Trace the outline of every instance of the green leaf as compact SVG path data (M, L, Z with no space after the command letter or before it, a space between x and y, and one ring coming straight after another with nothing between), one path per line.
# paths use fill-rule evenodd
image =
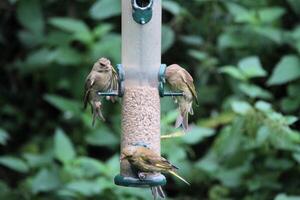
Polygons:
M99 55L104 55L109 58L118 63L120 62L121 58L120 59L121 45L121 36L118 34L108 34L103 37L102 37L100 41L94 44L91 51L91 56L92 56L91 60L95 60L99 59Z
M88 144L99 146L106 146L111 148L116 146L119 142L119 140L109 129L105 127L101 127L100 129L96 130L90 134L89 133L86 137L86 141L88 142Z
M243 115L248 113L252 108L250 104L246 102L242 101L233 101L231 105L232 108L234 112L239 113L237 114L241 114Z
M255 104L255 108L261 111L266 113L267 112L272 111L272 105L270 103L263 101L257 101Z
M89 12L91 16L93 19L102 20L115 16L120 15L121 11L121 1L119 0L99 0L94 3Z
M175 34L173 30L168 26L163 25L162 28L162 53L166 52L169 48L171 48L173 44L175 41Z
M278 44L281 44L283 39L283 34L282 30L281 30L277 28L265 26L261 27L253 27L253 30L257 33L265 37Z
M35 194L42 192L48 192L53 190L59 187L60 186L60 182L58 174L53 171L50 171L46 169L41 169L34 178L33 177L31 188L32 186L32 192Z
M102 24L98 25L98 26L94 28L93 33L95 37L101 37L105 35L110 32L113 28L112 24Z
M179 4L176 2L169 0L164 0L163 2L162 0L162 5L163 9L167 10L168 11L174 15L176 16L177 15L181 12L181 8Z
M71 141L63 131L63 130L58 128L57 130L56 128L54 139L54 153L56 158L60 161L65 164L71 161L75 158L76 154L72 143Z
M276 196L274 199L275 200L300 200L300 196L289 196L283 193L281 193L277 195Z
M8 139L10 138L9 135L6 130L0 128L0 143L1 145L5 145Z
M84 196L92 196L100 193L102 190L101 183L104 181L100 181L100 179L95 181L85 180L80 180L72 182L66 185L66 188L71 191L78 193Z
M72 33L89 33L90 31L87 25L82 21L77 19L64 17L52 17L54 18L50 18L49 23L54 26L64 31Z
M200 142L206 138L211 136L215 134L215 131L213 129L201 127L195 126L193 126L182 138L182 140L186 143L190 145L192 145L196 144Z
M223 73L227 74L236 79L244 81L244 80L248 80L247 79L240 69L237 68L233 66L223 66L225 67L221 67L219 71L222 73Z
M256 56L252 56L243 59L239 61L238 66L239 68L247 78L264 77L268 74L266 72L262 67L259 58Z
M188 53L190 56L200 61L202 61L208 58L208 54L206 52L195 50L189 50Z
M67 164L69 165L64 166L64 170L68 172L71 176L78 179L87 178L93 178L100 175L107 174L107 171L109 171L109 169L106 165L99 161L95 159L87 157L80 157L69 163Z
M264 144L267 140L268 138L271 133L268 127L267 126L263 126L259 128L257 132L256 139L257 144L260 145Z
M43 68L47 66L52 62L54 58L54 54L53 51L47 48L42 48L35 51L32 51L28 56L25 61L25 65L22 66L21 70L25 72L32 72L39 69Z
M251 98L257 98L268 99L272 98L272 94L266 90L265 90L258 86L252 84L248 84L244 83L246 84L241 84L239 85L239 89L245 94Z
M81 113L82 112L80 108L82 106L78 102L70 99L65 98L60 96L47 94L47 95L44 96L44 99L55 107L63 112L64 112L64 117L67 119L69 119L76 116L79 116Z
M269 78L267 83L270 85L277 85L284 84L286 83L297 79L300 78L300 62L299 58L295 55L287 55L283 57L282 57L280 61L276 66L272 73L271 77Z
M192 45L197 47L203 44L203 42L204 42L202 37L197 35L183 35L185 36L181 36L180 39L183 42L188 45Z
M260 19L263 23L273 23L275 21L280 19L285 13L285 9L284 9L281 7L267 7L269 8L264 8L260 10L259 10L258 14Z
M83 59L82 55L78 52L72 48L68 47L58 47L53 53L53 60L59 64L62 65L71 65L75 66L81 64L81 63Z
M44 30L44 18L43 20L42 12L39 0L29 0L23 1L25 0L21 1L18 1L17 8L17 16L18 20L22 25L33 33L38 34L36 35L41 35Z
M15 171L22 173L27 173L29 170L29 168L27 164L22 160L18 158L9 156L1 156L0 159L0 165L2 165Z
M287 1L290 5L294 12L299 16L300 16L300 2L297 0L287 0Z

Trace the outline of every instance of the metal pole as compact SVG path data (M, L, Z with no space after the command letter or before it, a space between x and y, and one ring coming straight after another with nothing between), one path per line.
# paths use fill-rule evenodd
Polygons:
M144 145L160 154L160 96L157 88L158 84L158 74L161 63L161 0L121 0L122 4L122 64L125 71L125 92L123 97L122 110L122 125L121 150L128 145ZM160 174L153 174L147 182L149 184L142 183L137 179L136 174L132 171L128 162L125 160L121 162L121 175L116 177L115 181L117 185L130 186L146 186L161 185L165 183L165 177ZM141 7L141 10L149 5L153 3L152 8L152 17L148 23L143 19L139 23L133 16L133 3Z

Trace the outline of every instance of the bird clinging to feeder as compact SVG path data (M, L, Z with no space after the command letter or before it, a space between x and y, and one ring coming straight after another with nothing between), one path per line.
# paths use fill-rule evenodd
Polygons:
M90 73L88 75L85 82L84 108L86 108L88 103L91 105L92 115L93 113L93 119L92 124L94 127L95 120L97 116L101 120L105 121L105 119L101 111L101 107L102 105L101 100L98 94L98 92L105 92L115 90L117 90L117 74L112 65L109 59L102 57L94 64L92 69ZM110 97L112 101L113 101L113 97Z
M183 68L176 64L172 64L166 68L165 76L167 81L170 85L173 90L175 90L183 92L183 96L179 96L175 97L179 108L180 114L177 118L175 126L178 127L182 124L183 129L187 131L188 125L188 114L194 115L193 114L193 110L192 106L193 100L195 100L197 105L198 105L197 93L196 92L192 76Z
M124 148L122 152L121 159L122 160L126 159L131 165L133 167L137 170L137 174L140 179L142 180L146 178L147 176L146 172L147 173L166 173L171 174L175 176L187 184L190 185L185 179L180 176L174 171L178 169L178 168L172 164L166 159L162 157L158 154L146 147L142 146L129 146L125 148ZM155 187L151 187L151 190L155 200L158 195L161 196L159 197L165 198L165 196L161 187L162 186L157 186Z

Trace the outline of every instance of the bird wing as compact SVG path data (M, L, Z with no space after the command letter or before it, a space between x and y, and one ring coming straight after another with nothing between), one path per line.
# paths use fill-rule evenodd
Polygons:
M111 85L112 83L111 88L113 90L117 90L118 88L118 76L116 70L115 71L114 67L112 67L112 81Z
M162 157L155 155L144 155L146 156L142 156L142 159L147 163L155 167L160 169L161 170L166 170L179 169L176 166L172 165L169 161Z
M187 86L191 92L193 96L195 99L197 105L199 104L197 95L194 84L193 83L193 79L191 75L185 70L182 72L185 72L181 74L181 77L183 81Z
M86 80L85 84L85 88L84 103L84 108L88 107L87 106L87 104L88 102L91 89L94 83L94 78L90 75L92 74L89 74Z

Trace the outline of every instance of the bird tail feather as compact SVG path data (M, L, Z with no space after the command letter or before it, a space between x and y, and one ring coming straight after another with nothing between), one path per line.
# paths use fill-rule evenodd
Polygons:
M171 170L170 169L169 173L181 180L188 185L190 185L190 183L185 180L185 179L180 176L175 172Z

